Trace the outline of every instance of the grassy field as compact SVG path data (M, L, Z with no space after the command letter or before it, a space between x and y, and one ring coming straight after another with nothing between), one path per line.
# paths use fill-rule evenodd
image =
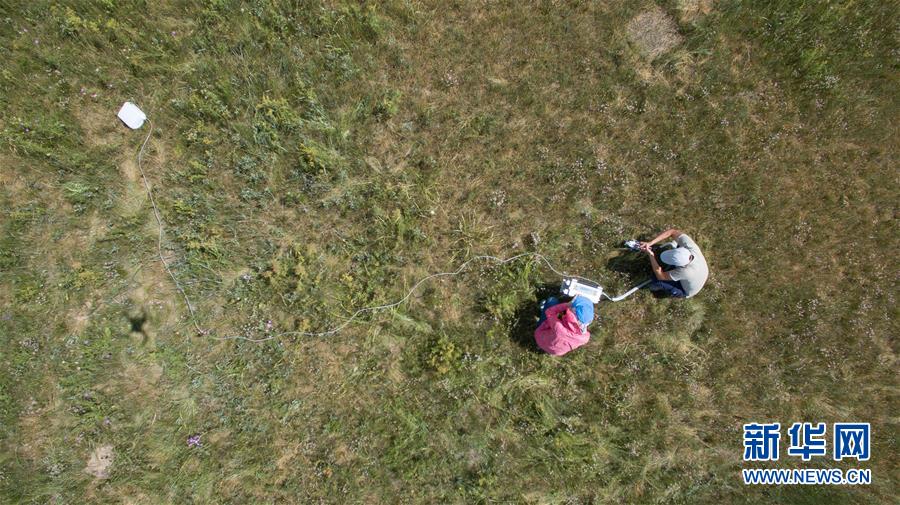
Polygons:
M892 2L836 0L508 1L17 1L0 2L0 501L4 503L683 503L895 503L900 479L897 340L898 84L900 15ZM532 260L498 267L482 262L462 276L428 283L400 308L365 315L332 337L276 335L333 328L358 307L393 302L427 273L450 270L474 255L540 251L562 269L600 280L615 293L642 279L646 262L619 249L623 239L651 236L667 226L680 226L704 248L712 273L704 292L687 301L658 300L643 292L625 302L600 304L591 343L562 359L536 353L532 338L538 298L560 279ZM872 459L865 463L785 458L786 431L777 467L872 468L871 486L745 486L739 476L742 463L742 424L753 421L872 422ZM114 117L123 100L137 102L154 124L143 162L165 225L162 249L197 313L195 331L185 303L157 258L157 227L135 158L149 128L131 132Z

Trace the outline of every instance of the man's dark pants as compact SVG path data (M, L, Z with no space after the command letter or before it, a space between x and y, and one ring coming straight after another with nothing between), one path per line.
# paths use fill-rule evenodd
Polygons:
M651 269L651 274L654 279L651 283L647 285L647 289L664 297L683 298L687 296L680 281L657 280ZM653 249L658 261L662 267L664 271L669 271L677 267L659 261L660 254L665 248L658 246L654 246Z

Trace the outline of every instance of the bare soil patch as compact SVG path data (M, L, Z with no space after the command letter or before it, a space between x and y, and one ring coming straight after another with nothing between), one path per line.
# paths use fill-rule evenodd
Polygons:
M103 445L93 450L89 458L85 471L98 479L105 479L109 477L110 469L113 463L114 455L113 447L110 445Z

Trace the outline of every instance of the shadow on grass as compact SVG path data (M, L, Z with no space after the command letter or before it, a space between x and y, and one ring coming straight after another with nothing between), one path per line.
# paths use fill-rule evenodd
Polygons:
M516 310L513 316L513 320L509 335L511 340L529 352L540 353L544 353L537 345L534 338L534 332L538 325L538 321L540 313L540 303L550 296L559 295L559 285L546 283L539 286L534 292L533 297L522 303Z
M607 268L614 271L628 275L631 281L639 281L647 278L650 272L649 261L645 254L631 251L621 251L618 255L611 258L607 261Z
M655 277L651 270L649 260L645 254L631 251L623 251L618 255L607 260L607 267L611 270L628 275L632 285ZM651 291L651 296L657 299L667 298L671 298L666 292L660 291ZM658 256L664 249L654 245L654 250ZM666 270L671 268L663 265Z

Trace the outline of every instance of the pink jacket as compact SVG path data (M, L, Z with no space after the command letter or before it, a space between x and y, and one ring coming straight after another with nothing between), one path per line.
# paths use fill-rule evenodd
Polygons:
M587 343L591 337L587 330L583 331L575 314L570 308L568 303L561 303L546 309L546 318L538 327L535 332L535 339L539 348L552 355L561 356Z

